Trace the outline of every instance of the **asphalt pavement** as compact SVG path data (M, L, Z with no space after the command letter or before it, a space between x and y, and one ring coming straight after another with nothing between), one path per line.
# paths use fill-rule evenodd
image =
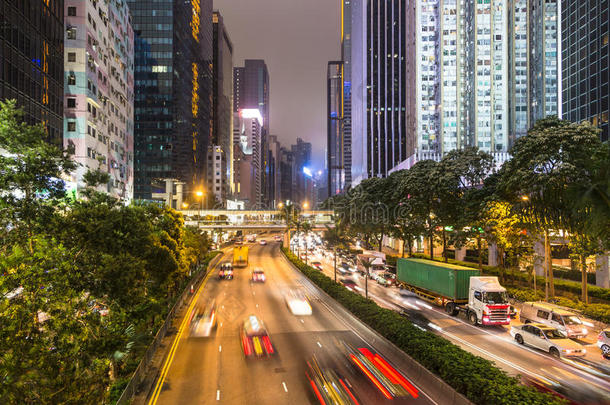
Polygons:
M557 359L537 349L517 344L509 334L510 326L499 326L487 327L470 325L461 313L458 317L452 317L439 308L423 300L411 293L411 297L400 294L398 287L385 287L379 284L375 280L369 279L368 287L369 297L375 300L378 304L402 312L416 324L435 333L439 334L472 353L490 360L510 374L528 376L545 382L560 383L564 388L567 395L577 403L590 404L610 403L610 362L602 358L600 350L595 346L595 339L581 340L588 352L585 359ZM322 263L324 273L330 277L334 277L334 265L331 254L324 257L313 255L308 257L309 261L316 260ZM356 283L358 292L364 295L364 278L357 273L349 273L345 275L338 274L338 278L352 278ZM520 324L517 320L512 324Z
M216 276L217 268L212 271L194 305L202 305L212 299L216 300L218 320L216 332L206 338L190 337L186 326L184 333L179 333L168 358L165 377L153 383L153 389L158 386L158 395L148 395L147 404L258 404L289 405L317 403L306 377L307 362L314 356L322 366L336 371L352 388L360 404L441 404L442 392L425 391L415 384L420 391L418 398L409 397L387 400L371 382L355 369L338 348L339 342L344 341L358 348L367 348L376 351L410 379L410 370L401 369L400 365L406 360L385 342L370 337L372 332L336 307L338 304L312 286L311 282L289 264L279 250L280 243L270 242L265 246L251 244L248 267L234 270L234 280L221 280ZM244 320L252 313L264 321L277 354L264 358L245 358L241 347L239 333ZM285 304L284 294L293 289L303 290L309 297L313 312L312 316L293 316ZM254 267L263 267L267 277L266 283L250 283L250 274ZM231 260L231 251L219 260L219 264Z

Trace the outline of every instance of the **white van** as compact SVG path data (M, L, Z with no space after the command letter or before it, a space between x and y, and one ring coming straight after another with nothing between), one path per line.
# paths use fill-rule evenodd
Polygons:
M589 332L579 317L575 314L556 305L542 302L524 302L520 315L521 322L527 323L534 322L539 323L556 328L563 333L569 338L577 338L586 337Z

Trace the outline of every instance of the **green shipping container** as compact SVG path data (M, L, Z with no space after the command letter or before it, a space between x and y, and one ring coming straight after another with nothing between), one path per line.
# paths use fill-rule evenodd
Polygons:
M461 301L468 300L468 296L470 277L475 276L480 276L480 270L461 266L420 259L407 259L399 258L397 261L397 277L400 281L442 297L449 298L455 301Z

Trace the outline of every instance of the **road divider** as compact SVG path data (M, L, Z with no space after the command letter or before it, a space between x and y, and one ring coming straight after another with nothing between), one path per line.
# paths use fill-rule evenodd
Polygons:
M348 290L322 273L306 265L287 249L282 248L283 253L303 274L346 309L425 368L419 374L433 373L451 387L474 403L482 405L539 404L558 405L564 403L549 394L542 393L520 384L518 378L511 377L505 372L494 365L491 361L472 354L441 337L417 327L394 311L380 307L376 303ZM449 400L445 403L455 403Z

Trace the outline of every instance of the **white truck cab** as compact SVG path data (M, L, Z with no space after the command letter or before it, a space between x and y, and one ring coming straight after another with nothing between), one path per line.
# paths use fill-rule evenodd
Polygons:
M483 276L479 277L470 277L469 300L468 298L469 318L470 322L474 324L479 323L485 325L505 325L510 324L510 313L509 315L510 306L505 288L501 286L496 277L488 276ZM474 317L476 314L476 323Z

